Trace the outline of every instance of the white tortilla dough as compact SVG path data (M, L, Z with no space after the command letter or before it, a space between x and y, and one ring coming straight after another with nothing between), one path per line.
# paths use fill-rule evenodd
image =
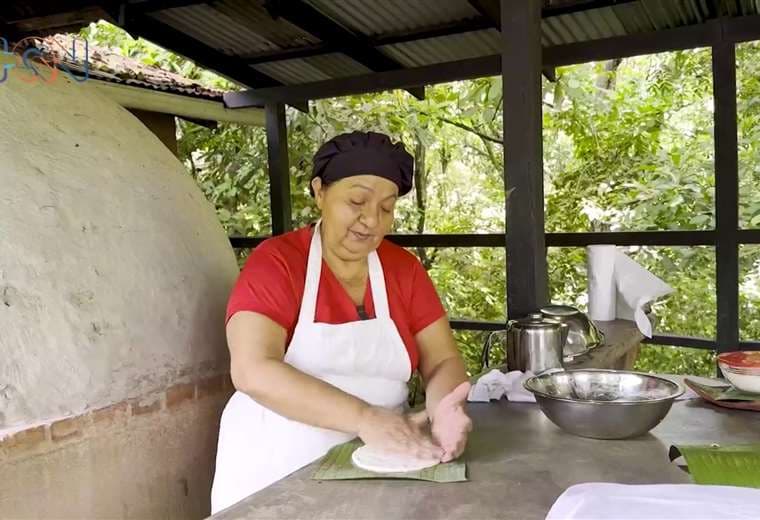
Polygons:
M436 459L420 459L401 454L386 452L374 449L365 445L355 450L352 455L352 461L355 466L361 469L368 471L380 473L397 473L417 471L433 466L441 462Z

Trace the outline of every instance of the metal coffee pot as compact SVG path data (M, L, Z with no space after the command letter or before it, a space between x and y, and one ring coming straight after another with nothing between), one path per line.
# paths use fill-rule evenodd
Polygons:
M533 313L521 319L509 321L507 325L506 339L507 347L507 366L508 370L530 371L536 374L552 369L562 369L563 351L569 328L567 324L546 320L541 313Z

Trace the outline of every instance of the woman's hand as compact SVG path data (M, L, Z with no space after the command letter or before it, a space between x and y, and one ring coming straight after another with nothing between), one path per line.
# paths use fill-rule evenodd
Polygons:
M468 434L472 429L472 422L465 412L464 407L470 388L470 382L463 382L441 400L437 406L432 416L432 428L433 440L445 451L440 461L448 462L458 457L465 450Z
M380 449L392 452L407 454L416 458L441 460L444 455L444 450L440 447L435 445L432 440L424 431L424 426L427 422L426 413L407 415L403 415L381 407L370 406L363 412L358 434L365 444Z

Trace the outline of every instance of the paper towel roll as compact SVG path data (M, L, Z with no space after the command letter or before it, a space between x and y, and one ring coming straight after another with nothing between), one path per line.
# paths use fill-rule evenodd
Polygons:
M616 319L616 287L614 275L615 262L617 251L615 245L593 245L587 247L588 296L588 316L595 321L610 321Z
M589 317L595 321L608 321L616 319L622 319L635 321L640 331L647 337L652 337L651 323L644 310L645 305L672 292L674 289L612 245L594 245L587 248L588 258L588 297Z

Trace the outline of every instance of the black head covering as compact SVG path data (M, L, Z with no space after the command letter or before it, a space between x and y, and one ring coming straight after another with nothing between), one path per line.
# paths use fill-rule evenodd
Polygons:
M319 177L327 184L347 177L366 174L380 176L397 184L400 196L408 193L412 187L414 158L406 151L402 143L392 143L388 136L374 132L357 132L340 134L323 144L314 157L312 179Z

